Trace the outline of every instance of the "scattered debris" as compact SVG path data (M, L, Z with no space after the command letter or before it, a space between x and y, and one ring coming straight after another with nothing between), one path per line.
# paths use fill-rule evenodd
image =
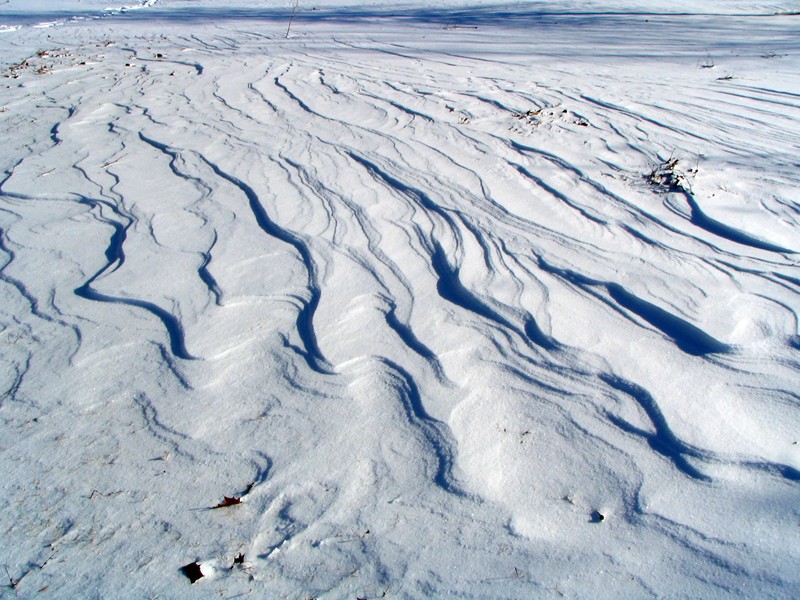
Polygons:
M15 79L19 78L21 72L29 67L29 61L26 59L19 63L9 67L9 74L5 76Z
M563 126L567 124L572 124L583 127L587 127L591 124L588 119L559 106L547 106L513 114L514 119L524 125L529 127L556 126ZM514 126L508 128L513 130Z
M664 188L668 191L680 190L685 191L691 191L691 186L688 179L688 175L693 175L697 173L697 167L690 169L686 172L680 170L678 166L680 161L677 157L670 156L670 158L663 162L654 166L646 176L647 183L655 187Z

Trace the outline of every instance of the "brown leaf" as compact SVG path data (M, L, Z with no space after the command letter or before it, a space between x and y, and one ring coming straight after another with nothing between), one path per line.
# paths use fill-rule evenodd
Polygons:
M242 503L241 498L237 497L231 497L225 496L222 502L221 502L212 508L217 509L237 505Z
M180 570L190 581L193 584L200 579L204 577L199 563L195 562L182 566Z

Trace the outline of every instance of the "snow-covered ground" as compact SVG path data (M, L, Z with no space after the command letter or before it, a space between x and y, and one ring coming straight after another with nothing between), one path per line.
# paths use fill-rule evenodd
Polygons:
M800 2L658 0L391 3L211 1L8 0L0 5L0 459L0 563L4 597L50 597L463 598L791 598L800 588Z

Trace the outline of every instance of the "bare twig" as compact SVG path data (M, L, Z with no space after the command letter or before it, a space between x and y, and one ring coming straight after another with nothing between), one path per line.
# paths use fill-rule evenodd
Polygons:
M104 493L96 489L93 489L90 495L82 497L92 500L96 495L103 497L109 497L118 495L122 493L122 490L112 491L113 492Z
M705 61L701 64L699 64L699 68L708 69L714 68L715 64L708 50L706 50L706 57Z
M10 574L7 565L4 564L3 566L9 581L9 584L12 589L16 589L17 586L19 582L19 580L15 581L14 580Z
M40 570L44 569L44 568L54 556L55 552L44 561L44 562L40 564L33 564L29 563L29 568L23 572L21 576L15 581L10 574L7 565L3 565L8 578L10 587L15 590L20 583L29 573L35 569Z
M290 32L291 26L294 19L299 8L299 0L294 0L293 8L286 31L285 38L288 39Z

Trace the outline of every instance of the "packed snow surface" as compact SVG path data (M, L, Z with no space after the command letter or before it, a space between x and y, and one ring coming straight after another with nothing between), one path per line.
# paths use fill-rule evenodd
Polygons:
M0 4L0 484L0 552L5 596L213 598L645 598L800 597L800 2L658 0L392 3L211 1L7 0Z

